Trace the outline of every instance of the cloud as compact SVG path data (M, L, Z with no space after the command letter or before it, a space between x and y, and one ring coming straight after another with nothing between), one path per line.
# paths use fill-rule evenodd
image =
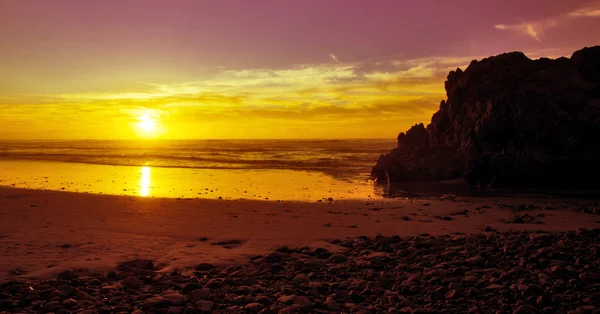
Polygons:
M544 31L548 29L556 26L563 23L567 20L564 16L539 21L522 23L518 24L513 24L509 25L501 24L495 25L495 28L499 30L507 30L516 31L524 34L534 39L539 42L542 42L542 38Z
M600 17L600 4L596 4L598 5L583 8L581 9L570 12L566 15L573 18L586 17Z
M515 31L526 35L534 39L539 42L542 42L542 38L545 31L549 29L557 26L566 24L574 20L582 18L589 18L600 17L600 3L595 3L595 4L572 11L543 19L513 24L498 24L494 25L494 29L503 30Z
M82 130L81 136L91 136L82 129L91 128L97 137L127 136L127 125L135 121L142 114L151 113L171 128L173 138L198 137L248 137L246 131L252 129L252 136L269 137L274 132L292 125L301 126L319 125L331 137L359 136L393 137L394 133L418 122L428 122L445 95L444 81L449 71L465 67L474 59L481 59L481 56L458 57L447 56L407 59L395 57L374 59L351 63L297 65L282 69L255 68L251 69L221 69L209 76L181 82L144 82L145 89L133 92L128 90L85 93L0 95L0 110L3 124L15 129L34 122L31 130L43 135L43 130L63 130L66 138L75 134L70 130L75 125ZM348 130L348 125L359 126L365 126L356 130ZM301 136L318 136L319 129L314 129L313 133ZM385 129L382 123L392 123L393 127ZM338 131L331 129L331 125L339 126ZM547 49L542 54L557 51ZM375 133L382 131L391 132L387 134ZM290 138L299 135L290 133Z
M332 59L335 62L339 64L344 64L341 61L340 62L337 56L333 54L329 54L329 55Z

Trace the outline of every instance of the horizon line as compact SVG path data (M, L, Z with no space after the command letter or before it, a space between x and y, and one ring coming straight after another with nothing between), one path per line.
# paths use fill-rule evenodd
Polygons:
M201 140L213 141L224 140L245 140L249 141L270 140L293 140L297 141L304 140L321 140L325 141L332 140L396 140L395 138L391 138L361 137L354 138L178 138L158 139L136 138L104 139L99 138L97 139L63 139L57 138L53 139L49 138L29 139L6 139L0 138L0 142L5 141L25 142L30 141L149 141L181 141L190 140L194 141Z

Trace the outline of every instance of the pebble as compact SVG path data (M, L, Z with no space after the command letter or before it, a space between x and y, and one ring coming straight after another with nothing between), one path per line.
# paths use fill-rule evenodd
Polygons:
M197 314L198 312L192 307L188 307L184 309L183 314Z
M264 307L263 304L258 303L254 302L255 303L250 303L245 306L244 309L249 312L252 313L257 313L261 311Z
M170 304L178 306L178 305L182 305L186 304L187 298L181 294L179 293L171 293L163 295L163 299L164 298L170 301Z
M188 299L191 303L195 303L201 301L207 300L211 298L212 294L211 290L207 289L208 288L204 288L202 289L192 290L188 296Z
M170 306L171 302L171 301L163 297L152 297L145 300L144 300L143 304L143 308L148 309L157 307L157 308Z
M476 266L480 266L484 264L485 263L485 259L481 256L480 255L469 258L468 258L464 261L467 263Z
M325 308L326 308L333 311L339 311L341 308L339 304L333 300L331 299L327 299L324 303Z
M124 286L129 289L137 289L141 288L144 283L143 281L137 278L133 277L129 277L124 280L123 281L123 286Z
M596 313L600 304L600 280L598 259L600 251L600 229L566 233L552 232L548 233L516 231L436 236L426 234L410 237L384 236L349 238L330 241L339 247L333 253L324 248L311 249L307 247L281 247L272 253L250 258L248 262L221 268L202 266L203 271L159 271L151 264L142 260L121 264L110 276L94 275L80 278L74 271L65 272L58 280L27 280L6 282L0 285L0 312L28 313L39 312L96 314L113 313L263 313L518 313Z
M313 304L308 298L303 296L300 296L296 298L296 299L293 303L300 306L302 311L307 312L311 310L313 306Z
M297 298L297 296L295 295L286 295L279 297L277 300L277 302L285 304L292 304Z
M342 263L347 261L347 257L343 255L339 254L335 254L330 257L330 261L333 263Z
M197 265L195 269L197 271L208 271L217 268L215 265L208 263L201 263Z
M541 286L533 284L532 284L528 286L522 291L522 295L525 297L533 296L534 297L540 296L544 294L544 290Z
M214 306L214 302L212 301L199 301L195 303L194 306L196 310L202 313L206 313L211 312Z

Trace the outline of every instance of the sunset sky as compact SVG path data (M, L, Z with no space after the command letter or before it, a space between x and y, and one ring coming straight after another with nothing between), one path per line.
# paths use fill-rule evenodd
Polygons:
M522 51L532 58L566 56L583 47L600 44L600 1L566 0L458 0L454 1L352 0L128 0L83 1L79 0L1 0L0 10L0 139L99 139L152 137L178 138L392 138L415 123L427 122L445 95L443 83L449 70L467 65L471 60L514 50Z

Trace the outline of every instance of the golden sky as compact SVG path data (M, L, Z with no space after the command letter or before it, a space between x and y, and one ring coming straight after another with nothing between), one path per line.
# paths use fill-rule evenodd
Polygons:
M590 30L599 28L600 7L598 1L566 1L540 7L541 1L458 1L451 4L427 1L407 5L402 1L383 1L376 7L368 1L221 1L101 1L102 5L89 1L59 0L29 0L25 1L3 1L0 5L0 118L0 139L230 138L392 138L415 123L427 122L445 97L444 84L448 71L467 66L471 60L518 49L533 58L567 56L581 47L600 43L599 33ZM472 11L466 12L459 2L469 6Z

